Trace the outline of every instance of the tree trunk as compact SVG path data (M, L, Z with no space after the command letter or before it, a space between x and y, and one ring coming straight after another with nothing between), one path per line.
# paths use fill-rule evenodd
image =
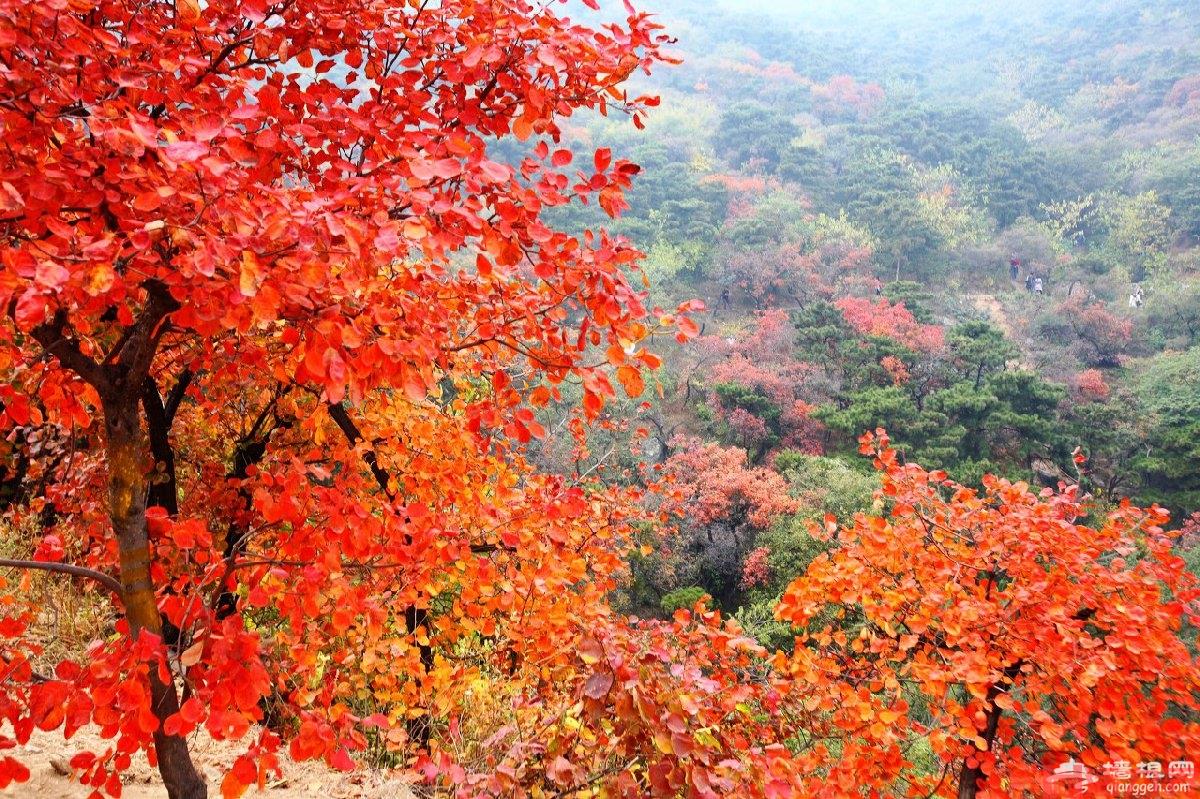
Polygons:
M996 703L997 696L1011 688L1013 679L1020 673L1023 661L1017 661L1006 668L1002 679L990 686L985 700L989 707L985 719L985 724L980 736L986 744L985 752L990 750L998 730L998 724L1003 711ZM957 799L975 799L983 773L979 763L971 767L965 759L960 774Z
M983 774L982 770L979 764L972 766L964 759L960 774L957 799L974 799L977 794L979 781ZM996 733L1001 712L1000 708L994 704L988 711L982 737L989 749ZM1000 692L997 686L993 686L988 693L988 701L993 701Z
M348 442L354 446L365 437L341 404L329 402L326 407L331 417L342 431ZM427 747L431 736L430 718L426 713L408 720L407 729L411 743L421 750ZM396 498L390 487L390 475L380 464L374 449L365 449L363 459L370 469L379 487L390 502ZM411 605L404 609L406 631L413 636L418 628L424 627L427 635L431 633L428 609ZM432 646L427 643L419 645L419 655L423 670L423 677L427 677L433 669L434 661ZM405 542L411 545L411 537L406 535Z
M145 443L138 412L139 394L118 391L116 396L106 397L104 402L109 473L109 512L119 550L122 597L131 637L136 639L143 630L161 638L162 620L157 607L150 569L151 561L146 516L147 483L144 463ZM207 799L207 785L194 767L185 740L180 736L164 734L162 723L179 709L178 695L173 681L162 682L157 668L151 665L148 676L153 711L159 722L154 738L159 768L169 799Z

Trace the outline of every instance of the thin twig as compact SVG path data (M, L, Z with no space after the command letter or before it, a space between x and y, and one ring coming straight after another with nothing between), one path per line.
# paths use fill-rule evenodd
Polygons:
M65 563L21 560L0 559L0 567L53 572L67 574L90 579L107 588L119 598L123 598L123 589L120 583L114 578L101 572L89 568Z

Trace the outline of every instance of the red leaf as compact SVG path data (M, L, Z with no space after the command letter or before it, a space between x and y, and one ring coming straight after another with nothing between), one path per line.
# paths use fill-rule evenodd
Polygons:
M557 756L550 764L547 770L548 774L553 781L561 785L570 785L574 780L574 768L570 762L562 756Z
M492 183L501 183L511 179L511 171L509 167L489 160L485 160L480 163L480 169L483 175Z
M203 703L197 697L191 697L182 705L179 711L180 716L190 725L193 727L202 721L205 715Z
M165 145L163 149L167 158L178 163L188 163L199 159L208 154L208 146L196 141L183 141Z
M135 197L132 204L135 209L143 211L150 211L159 207L162 199L156 191L147 191L139 194Z
M332 756L329 761L331 766L336 769L342 771L353 771L356 765L345 748L339 748Z
M614 678L610 672L603 672L594 674L586 681L583 691L584 695L597 700L602 698L607 694L614 682Z
M595 417L603 408L604 403L602 398L596 393L589 391L584 391L583 403L585 410L591 417Z
M6 788L12 783L23 783L28 781L31 775L29 769L17 760L7 756L0 759L0 791Z
M521 141L527 141L533 134L534 130L533 125L529 120L524 117L519 117L513 121L512 126L513 134Z
M617 373L617 378L621 383L627 395L631 398L635 398L639 396L643 393L645 388L643 379L639 370L633 366L625 365L618 368Z

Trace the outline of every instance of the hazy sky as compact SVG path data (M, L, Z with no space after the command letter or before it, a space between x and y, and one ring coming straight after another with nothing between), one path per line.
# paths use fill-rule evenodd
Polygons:
M739 10L782 12L795 11L799 3L789 0L718 0L718 4L731 9Z

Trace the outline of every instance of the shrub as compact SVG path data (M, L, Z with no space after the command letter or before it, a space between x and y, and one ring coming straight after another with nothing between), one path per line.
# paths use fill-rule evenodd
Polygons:
M666 614L673 614L676 610L693 608L697 602L709 597L704 589L698 586L690 586L672 591L663 596L660 601L660 607Z

